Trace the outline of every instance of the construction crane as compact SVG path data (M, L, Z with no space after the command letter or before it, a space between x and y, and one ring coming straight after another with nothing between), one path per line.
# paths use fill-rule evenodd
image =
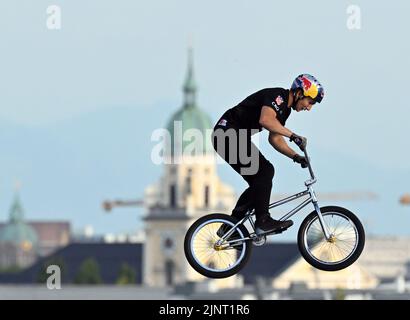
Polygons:
M319 201L325 200L328 201L372 201L378 199L378 195L376 193L368 191L352 191L348 192L334 192L316 193L317 197ZM271 199L275 200L279 200L284 198L290 196L290 194L274 194Z
M410 205L410 193L405 193L407 194L403 194L400 198L400 200L399 200L402 205Z
M115 207L136 207L145 205L143 200L120 200L108 201L108 200L103 202L102 206L105 211L109 212Z
M378 195L372 192L366 191L357 191L353 192L337 192L321 193L317 193L318 200L343 201L372 201L378 199ZM139 207L144 205L144 200L115 200L111 201L107 200L102 203L102 206L105 211L110 212L113 208L118 207ZM273 194L270 200L278 200L290 196L290 194ZM406 204L410 204L410 194L403 200L407 201Z

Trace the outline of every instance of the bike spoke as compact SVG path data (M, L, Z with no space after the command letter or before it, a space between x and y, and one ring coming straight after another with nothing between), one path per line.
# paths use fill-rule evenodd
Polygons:
M211 229L209 224L205 227L208 232L209 235L212 240L216 240L216 231Z
M215 271L222 271L230 268L238 262L239 257L242 253L244 242L239 240L244 236L239 232L239 229L233 231L233 232L222 244L222 246L218 251L214 246L217 242L219 238L215 232L223 225L223 222L214 222L204 225L201 229L197 231L194 238L192 239L193 243L192 252L199 264L208 269ZM237 237L238 241L233 243L232 245L229 245L229 239L232 238L232 240ZM225 233L229 232L232 227L231 225Z

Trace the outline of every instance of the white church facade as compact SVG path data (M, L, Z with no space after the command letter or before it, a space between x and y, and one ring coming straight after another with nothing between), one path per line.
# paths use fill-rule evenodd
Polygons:
M166 129L172 139L164 146L166 162L163 166L163 174L158 182L146 188L144 197L145 215L144 219L146 238L144 246L144 283L151 286L163 286L201 280L205 278L192 269L185 258L183 247L185 233L193 222L201 216L215 212L230 213L237 199L234 190L220 180L217 174L215 154L210 139L210 135L213 123L207 114L198 107L196 99L197 88L194 77L192 50L190 50L187 76L184 86L184 101L182 107L173 114L168 122ZM184 134L191 129L198 131L203 141L197 141L196 154L189 157L183 157L180 151L184 151L189 145L189 141L184 140ZM229 279L216 281L222 286L233 286L236 280L233 276ZM179 125L183 130L175 130Z

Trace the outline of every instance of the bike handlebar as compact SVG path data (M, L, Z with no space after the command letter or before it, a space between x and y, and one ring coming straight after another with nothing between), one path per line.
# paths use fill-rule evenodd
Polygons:
M303 151L306 159L307 161L308 167L311 177L311 179L315 181L316 179L313 172L310 162L310 158L309 158L307 153L306 146Z

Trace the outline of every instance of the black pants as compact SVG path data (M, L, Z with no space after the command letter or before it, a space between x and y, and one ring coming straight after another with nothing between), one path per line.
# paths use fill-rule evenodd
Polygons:
M217 124L214 128L212 137L212 141L215 151L237 172L242 176L249 186L241 195L238 200L235 208L242 206L249 206L255 209L256 218L258 219L263 216L269 214L269 204L272 185L272 179L274 175L274 166L263 156L259 150L251 140L251 133L249 130L241 129L231 121L228 120L225 126ZM235 133L236 139L231 138Z

